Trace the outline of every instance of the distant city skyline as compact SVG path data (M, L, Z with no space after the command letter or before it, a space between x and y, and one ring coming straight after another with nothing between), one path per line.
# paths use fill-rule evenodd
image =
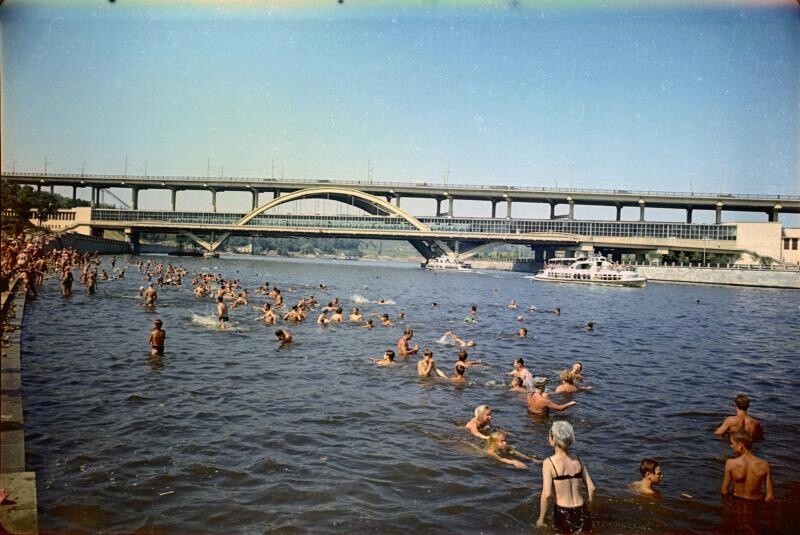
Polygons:
M577 7L564 3L445 3L439 7L408 7L403 3L309 1L290 5L279 2L117 2L7 1L0 8L2 35L2 170L58 170L89 173L236 176L442 182L463 184L800 195L798 115L800 108L800 7L792 0L762 3L706 1L699 6L621 2L602 8ZM220 195L219 210L238 211L243 197ZM141 201L156 208L167 206L170 200L145 192ZM179 204L207 203L206 196L182 193Z

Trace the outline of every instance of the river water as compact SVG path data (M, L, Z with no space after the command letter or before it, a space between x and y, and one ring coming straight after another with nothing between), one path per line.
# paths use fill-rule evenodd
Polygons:
M279 349L271 328L257 322L251 307L231 310L234 329L220 332L197 319L215 311L212 299L195 299L189 286L162 288L157 311L146 310L135 297L143 277L131 266L123 280L101 283L97 294L89 297L79 286L71 298L61 299L57 281L51 278L26 308L22 346L28 468L37 474L40 529L47 532L94 533L429 533L530 533L538 515L542 473L536 465L518 471L489 460L460 428L480 403L493 406L495 426L510 431L510 444L537 457L552 453L545 441L551 420L528 417L522 394L508 392L504 385L514 357L523 356L534 374L551 376L580 359L593 390L575 395L578 405L551 417L571 421L578 437L575 447L599 487L593 510L598 533L729 532L737 521L749 523L754 532L792 532L800 517L799 415L800 291L651 283L643 290L534 282L515 272L431 273L407 264L287 260L241 257L210 259L146 257L241 279L256 305L264 300L252 292L266 280L282 289L289 303L312 293L323 303L337 296L348 312L355 302L368 314L406 312L406 320L371 330L352 325L317 326L313 320L290 328L297 342ZM720 499L719 489L729 445L711 434L725 415L733 413L732 399L740 390L752 396L751 414L763 421L767 438L755 451L772 464L778 502L748 520ZM405 324L415 329L414 342L433 349L439 366L451 374L456 350L436 343L447 329L478 343L469 356L489 364L468 370L466 387L415 377L416 356L405 367L380 368L369 361L397 343ZM638 462L647 455L661 459L665 476L660 500L632 497L625 486L638 478ZM167 332L166 356L156 361L147 356L151 321L160 316ZM478 323L463 322L473 304L478 306ZM515 336L520 325L530 330L527 340ZM586 321L595 321L595 333L582 330ZM520 305L516 311L506 306L512 298ZM560 317L545 311L561 307Z

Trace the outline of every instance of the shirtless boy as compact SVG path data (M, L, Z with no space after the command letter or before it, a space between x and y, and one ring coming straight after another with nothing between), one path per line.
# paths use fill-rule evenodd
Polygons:
M372 359L374 363L380 366L395 366L398 364L394 361L395 357L395 353L392 349L387 349L384 354L383 358L379 359Z
M446 374L437 368L435 364L432 351L429 349L425 349L423 355L423 359L418 362L417 370L420 377L431 377L434 371L439 377L447 378Z
M407 328L404 331L402 337L398 340L397 345L397 354L401 357L407 357L414 354L418 353L419 348L419 344L415 344L412 348L410 345L410 341L413 336L413 330Z
M632 490L642 495L653 496L658 494L658 491L652 487L661 483L663 479L663 472L661 467L659 461L649 458L644 458L640 464L640 468L641 480L633 482L629 486Z
M724 477L721 489L723 495L733 494L734 497L756 501L774 501L774 495L773 483L770 465L765 461L755 456L752 452L752 440L750 434L743 430L733 432L730 438L731 447L736 457L726 461ZM762 494L762 487L765 487L766 494Z
M217 300L217 308L218 320L220 329L226 329L225 323L229 321L227 304L224 301L222 295L218 295Z
M736 415L726 417L722 424L714 431L714 435L721 436L727 434L733 434L738 431L743 430L749 434L753 442L763 440L763 429L760 423L754 418L747 414L750 402L749 397L745 394L738 394L734 400L736 408Z

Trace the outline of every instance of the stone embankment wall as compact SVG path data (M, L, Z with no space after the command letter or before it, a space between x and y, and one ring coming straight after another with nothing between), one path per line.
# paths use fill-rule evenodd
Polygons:
M636 269L650 281L656 281L711 284L784 288L800 289L800 270L747 269L743 268L667 266L636 266Z
M8 493L8 497L0 507L0 529L2 533L25 534L38 534L36 483L35 473L26 471L25 444L21 373L21 357L20 350L22 317L24 313L25 299L25 290L19 278L11 284L9 292L3 292L0 310L3 319L2 348L0 359L0 451L0 488Z
M131 245L124 241L104 239L73 233L63 233L59 235L49 244L50 248L55 248L59 249L68 248L73 248L80 252L97 252L101 254L125 254L131 252Z

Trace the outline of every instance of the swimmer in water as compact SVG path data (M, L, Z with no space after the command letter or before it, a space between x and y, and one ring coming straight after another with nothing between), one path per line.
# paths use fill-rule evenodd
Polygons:
M575 379L570 370L563 370L559 375L562 382L556 387L555 392L558 393L575 393L577 392L591 390L592 386L579 386L575 385Z
M570 453L569 449L575 439L574 431L571 424L565 421L555 421L552 426L548 438L550 444L554 449L554 454L542 464L542 492L540 502L540 512L536 526L543 527L551 496L555 495L555 503L553 507L554 528L556 533L587 533L592 531L592 521L588 506L593 502L595 487L587 468L578 456ZM587 499L584 500L582 490L586 491Z
M289 344L293 342L293 336L288 331L284 330L276 330L275 333L276 338L280 341L281 346Z
M165 330L162 329L163 324L160 319L153 320L153 329L150 334L149 338L149 342L151 346L151 356L160 356L164 354L165 338Z
M513 377L509 391L518 392L527 392L527 388L524 387L522 378L518 377Z
M492 419L492 411L489 405L479 405L474 412L474 416L464 427L474 436L481 439L488 440L490 435L483 433L489 433Z
M397 352L398 356L403 357L407 357L417 353L420 345L416 344L411 348L410 341L414 334L412 329L406 328L403 333L402 337L398 340L397 345Z
M527 469L526 465L513 457L542 464L542 461L529 456L519 451L507 444L507 434L503 431L494 431L489 436L489 442L486 451L487 455L500 462L514 467L520 469Z
M590 321L585 325L584 329L588 332L593 332L594 330L594 322Z
M423 377L431 377L434 372L440 377L447 378L447 375L436 367L432 351L426 348L423 353L423 358L419 361L417 366L418 376Z
M351 322L356 322L360 323L363 319L363 317L358 307L355 307L347 319Z
M372 319L368 319L364 325L364 328L368 329L368 330L373 328L374 326L373 320Z
M533 385L534 391L528 394L527 399L527 404L528 412L534 415L547 415L550 410L562 411L576 404L576 401L571 401L564 404L557 404L549 399L548 394L544 392L547 382L547 378L543 377L538 377L533 379Z
M524 327L521 327L518 332L518 337L522 338L526 338L528 333L528 329Z
M388 313L385 313L380 316L381 324L383 326L393 326L393 322L391 321Z
M449 345L454 345L460 347L473 347L475 344L475 342L471 340L466 341L460 338L454 333L451 331L446 331L440 340L440 342Z
M531 373L525 366L524 359L522 358L517 358L513 363L514 369L506 375L512 376L512 378L520 378L524 386L532 385L532 381L533 377Z
M395 353L392 349L387 349L384 354L384 356L380 359L372 359L374 363L380 366L395 366L399 364L394 361L395 357Z
M736 457L726 461L723 481L720 492L724 495L732 494L736 498L755 501L774 501L773 480L769 463L755 456L752 452L752 440L750 434L743 430L733 432L730 438L731 447ZM762 494L762 486L766 491Z
M650 496L654 496L660 494L654 487L662 482L663 478L663 472L660 463L656 459L644 458L640 464L640 468L641 480L633 482L628 487L639 494Z
M219 326L220 329L226 329L226 324L229 320L228 311L228 306L224 303L223 296L219 295L217 298L217 311Z
M734 404L736 407L736 414L732 416L727 417L719 427L714 432L715 435L720 436L727 434L732 434L738 431L742 430L746 432L750 435L753 442L763 440L763 429L760 423L754 418L746 413L750 404L750 399L746 394L740 393L734 398Z
M473 366L482 364L481 360L469 362L468 359L468 351L461 349L458 354L458 359L454 366L454 373L453 382L458 383L462 383L466 380L464 376L466 369Z
M584 377L583 377L581 373L583 368L583 366L581 362L577 361L573 365L571 369L572 377L577 381L583 380Z

